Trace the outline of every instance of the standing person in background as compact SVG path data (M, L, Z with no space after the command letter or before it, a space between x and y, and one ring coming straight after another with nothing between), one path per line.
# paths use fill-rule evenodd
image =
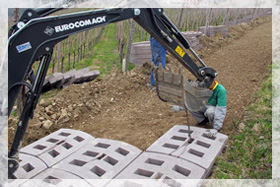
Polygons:
M150 40L152 55L152 61L154 64L154 65L158 67L161 62L163 68L165 69L166 61L166 50L155 38L151 36ZM154 77L153 70L151 70L151 82L148 84L146 85L149 87L153 87L153 91L155 88L155 81Z

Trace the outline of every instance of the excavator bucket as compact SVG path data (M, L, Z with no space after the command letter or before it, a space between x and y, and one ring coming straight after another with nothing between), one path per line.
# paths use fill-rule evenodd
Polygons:
M155 76L156 82L156 89L158 97L162 100L168 102L174 103L174 104L186 107L189 111L198 111L204 107L207 103L209 98L213 93L209 89L205 88L198 87L198 82L189 80L184 77L182 68L180 68L180 73L177 75L171 67L169 71L165 71L160 64L159 68L154 67Z

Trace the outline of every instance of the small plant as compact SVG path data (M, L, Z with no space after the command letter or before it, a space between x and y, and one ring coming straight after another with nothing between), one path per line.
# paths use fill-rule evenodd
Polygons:
M133 63L129 63L128 66L128 70L133 70L131 69L135 68L135 64Z
M47 92L41 94L39 99L38 102L39 104L42 99L48 99L58 94L61 90L62 89L55 89L51 90Z
M13 110L12 111L10 115L13 117L16 117L17 115L17 109L15 109Z

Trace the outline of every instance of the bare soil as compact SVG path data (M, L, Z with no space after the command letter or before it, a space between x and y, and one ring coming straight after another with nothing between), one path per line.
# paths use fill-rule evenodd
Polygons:
M38 105L34 117L29 124L23 146L31 143L61 128L69 128L83 131L97 138L102 138L118 140L129 143L143 150L147 148L174 125L187 125L186 115L185 112L173 113L170 108L171 103L167 103L162 101L157 97L156 93L146 86L150 79L150 68L148 64L143 65L145 66L138 67L124 74L118 70L114 70L108 75L103 78L91 82L78 85L72 85L61 91L54 97L41 101ZM263 18L259 18L247 24L238 25L229 28L228 38L224 38L220 33L212 37L203 36L200 38L203 49L197 52L201 57L207 66L214 68L219 74L217 80L220 83L227 89L227 113L221 133L228 135L231 133L236 120L241 119L243 114L251 100L252 95L260 88L260 83L272 70L267 68L271 64L272 54L272 30L271 15ZM9 145L11 145L16 128L16 124L14 119L9 119ZM166 59L170 65L176 69L178 62L170 56ZM195 124L194 118L190 117L191 126ZM47 120L51 127L43 125Z

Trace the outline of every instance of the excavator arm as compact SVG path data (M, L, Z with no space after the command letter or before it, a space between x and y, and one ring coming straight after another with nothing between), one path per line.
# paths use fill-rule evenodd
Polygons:
M121 9L111 9L95 10L56 16L52 16L44 17L60 9L26 9L19 21L9 30L8 51L8 115L10 115L19 91L22 86L30 87L27 95L24 107L18 123L18 126L13 143L9 152L9 159L8 163L9 179L13 176L14 171L18 168L18 155L25 133L29 120L32 116L39 98L44 80L45 79L50 62L54 46L59 42L65 39L70 35L98 27L132 18L159 42L185 67L201 82L200 87L207 89L217 75L215 70L206 66L191 48L189 43L172 23L160 8L151 9L149 8L133 8ZM36 74L34 83L30 84L25 81L28 74L32 68L33 63L38 60L41 61ZM199 65L186 53L186 48L192 53L198 61Z

